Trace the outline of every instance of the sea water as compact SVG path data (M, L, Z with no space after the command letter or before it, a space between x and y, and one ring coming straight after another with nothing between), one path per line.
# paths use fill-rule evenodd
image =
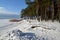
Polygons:
M20 24L17 22L12 22L8 21L12 19L0 19L0 35L2 35L8 31L9 30L17 26L18 25Z
M0 19L0 27L2 27L11 23L10 21L9 23L9 19Z

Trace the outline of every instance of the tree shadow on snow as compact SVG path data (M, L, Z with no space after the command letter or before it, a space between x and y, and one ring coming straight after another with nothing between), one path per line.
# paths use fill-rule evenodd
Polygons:
M36 37L34 33L25 33L19 30L14 30L11 32L15 34L14 35L21 37L20 38L24 37L30 40L32 39L35 40Z

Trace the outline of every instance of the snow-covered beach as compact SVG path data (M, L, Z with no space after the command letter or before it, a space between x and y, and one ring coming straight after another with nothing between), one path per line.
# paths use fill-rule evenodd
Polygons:
M60 23L57 21L52 22L51 20L45 22L45 21L38 22L37 20L23 20L19 22L10 22L8 23L9 20L7 21L6 19L5 21L2 20L1 21L0 23L2 24L0 27L0 40L60 40ZM4 22L4 26L3 26L3 23L1 23L3 21ZM32 28L33 26L34 28Z

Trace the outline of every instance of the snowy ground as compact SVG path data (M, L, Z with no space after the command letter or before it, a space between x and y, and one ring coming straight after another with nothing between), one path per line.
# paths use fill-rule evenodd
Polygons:
M50 21L45 22L45 21L38 22L37 20L23 20L17 23L13 23L9 24L7 27L1 27L0 30L1 30L0 33L0 40L60 40L60 23L57 21L52 22ZM30 28L33 26L35 26L35 28Z

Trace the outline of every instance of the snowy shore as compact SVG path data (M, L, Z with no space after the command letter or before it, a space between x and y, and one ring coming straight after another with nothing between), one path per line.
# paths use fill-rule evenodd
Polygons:
M1 31L0 32L0 40L60 40L60 23L57 21L52 22L50 21L45 21L47 22L43 21L39 22L36 20L23 20L21 21L16 23L12 23L9 25L7 26L9 27L5 27L1 29L0 27L0 30L3 30ZM32 28L33 25L34 28Z

